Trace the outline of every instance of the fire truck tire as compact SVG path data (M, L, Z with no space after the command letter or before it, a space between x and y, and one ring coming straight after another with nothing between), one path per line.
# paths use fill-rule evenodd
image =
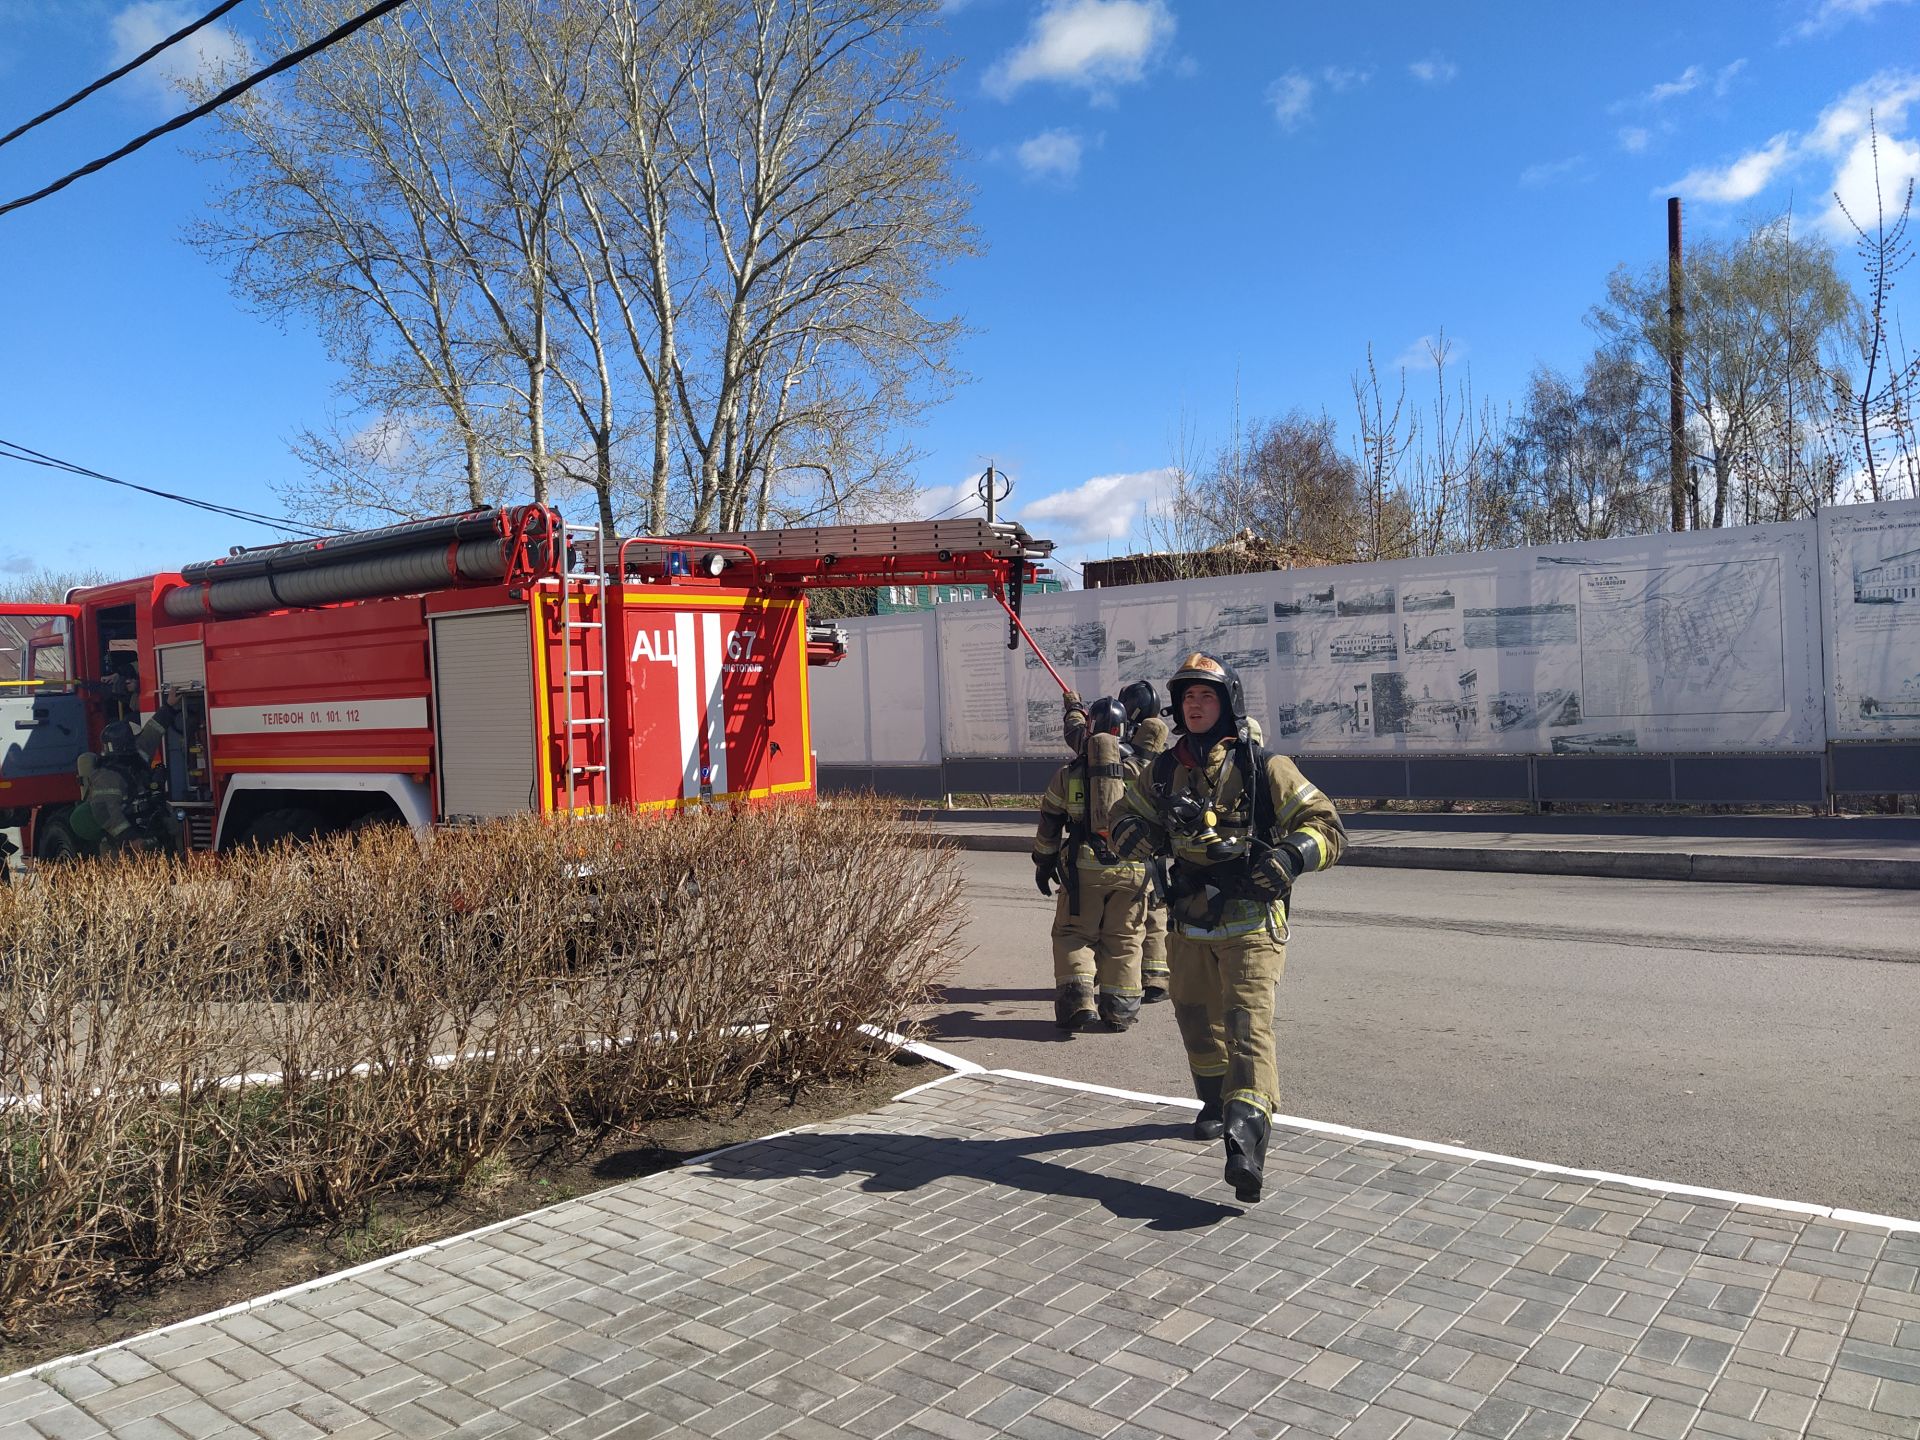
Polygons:
M264 812L249 823L240 839L240 844L264 849L282 841L299 842L313 839L327 828L321 814L304 807L284 807Z
M64 810L63 811L41 819L36 828L34 851L37 859L58 862L84 857L92 852L77 836Z

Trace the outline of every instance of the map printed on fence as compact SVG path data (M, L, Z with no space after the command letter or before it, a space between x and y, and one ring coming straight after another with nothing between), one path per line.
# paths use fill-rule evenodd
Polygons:
M1773 557L1633 570L1608 570L1581 576L1580 627L1583 708L1589 718L1774 713L1786 707L1786 676L1782 642L1780 566Z

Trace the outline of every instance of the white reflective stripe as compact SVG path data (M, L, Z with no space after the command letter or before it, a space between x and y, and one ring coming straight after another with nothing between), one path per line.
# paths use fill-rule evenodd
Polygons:
M705 715L709 762L711 769L709 780L712 794L720 794L727 790L727 757L722 683L725 655L721 634L721 616L710 612L702 616L701 666L706 686Z
M274 734L325 731L425 729L428 724L428 706L424 697L410 698L342 700L288 700L266 705L213 706L209 712L209 729L213 735Z
M1301 789L1295 792L1293 799L1285 807L1278 818L1278 824L1285 825L1311 800L1321 795L1317 788L1310 783L1304 783Z
M683 755L682 798L690 798L698 795L701 745L697 660L693 614L682 612L674 616L676 655L675 672L680 743Z

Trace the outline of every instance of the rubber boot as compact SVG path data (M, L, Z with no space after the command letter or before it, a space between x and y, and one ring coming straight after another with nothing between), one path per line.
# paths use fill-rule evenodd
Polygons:
M1270 1127L1268 1116L1256 1106L1240 1100L1227 1102L1224 1111L1223 1124L1226 1152L1225 1181L1234 1188L1236 1196L1242 1203L1256 1203L1261 1199L1264 1160Z
M1118 1033L1130 1029L1137 1020L1141 1003L1141 997L1115 995L1103 991L1098 998L1099 1018L1108 1031Z
M1224 1075L1209 1076L1193 1075L1193 1083L1196 1095L1202 1102L1202 1107L1192 1126L1193 1139L1209 1142L1221 1138L1224 1130L1223 1113Z
M1095 987L1090 980L1074 980L1060 983L1057 987L1055 1001L1055 1022L1058 1029L1069 1032L1088 1028L1098 1023L1100 1017L1095 1002Z
M1143 977L1143 987L1142 1002L1146 1005L1168 1001L1170 994L1165 974L1151 974Z

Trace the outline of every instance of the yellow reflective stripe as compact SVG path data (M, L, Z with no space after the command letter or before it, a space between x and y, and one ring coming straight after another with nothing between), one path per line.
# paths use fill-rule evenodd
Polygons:
M1330 861L1331 851L1324 839L1314 831L1305 829L1288 832L1283 838L1285 843L1291 843L1305 854L1311 854L1314 862L1311 868L1316 871L1326 868Z
M1256 1109L1270 1121L1273 1114L1272 1106L1265 1096L1254 1090L1243 1089L1230 1092L1223 1096L1223 1105L1236 1102L1244 1103Z

